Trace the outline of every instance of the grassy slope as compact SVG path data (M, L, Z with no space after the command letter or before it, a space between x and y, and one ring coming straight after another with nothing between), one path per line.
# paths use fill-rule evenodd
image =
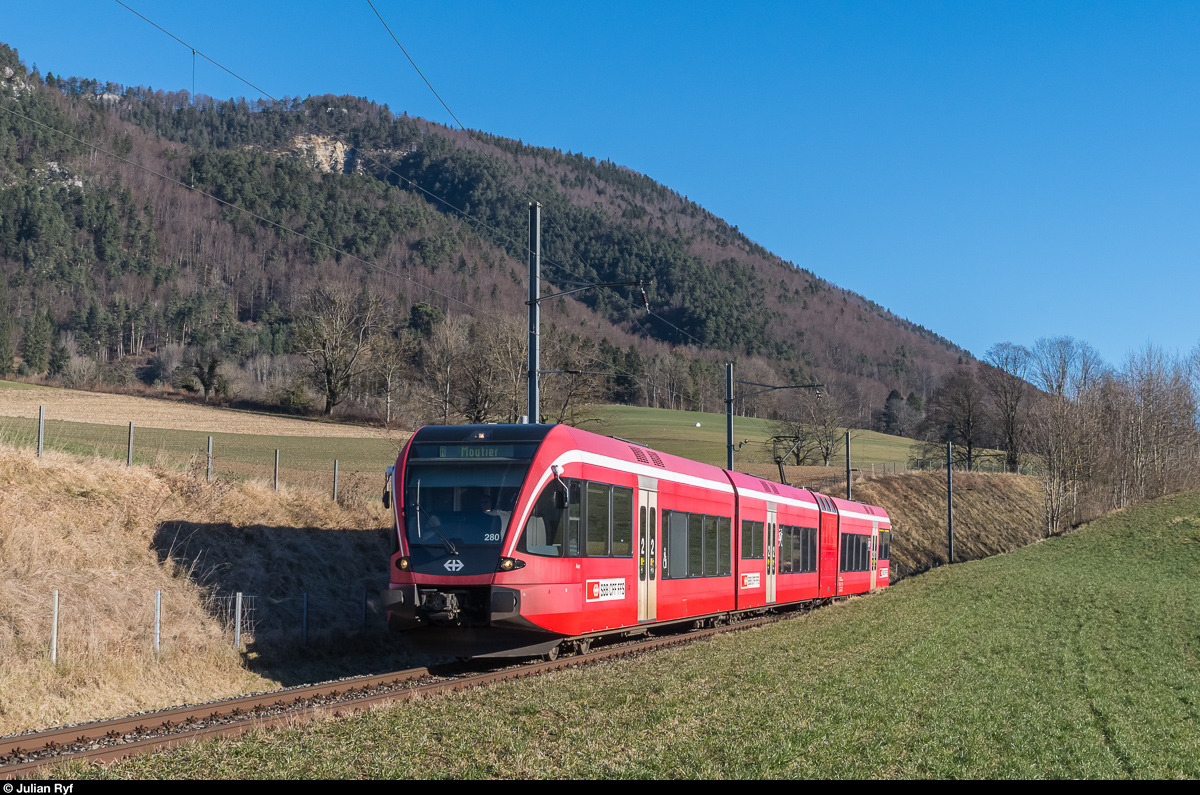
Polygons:
M934 571L885 591L790 622L636 659L379 710L371 714L135 759L100 772L76 768L58 774L121 777L596 777L1200 777L1200 568L1200 493L1169 498L1101 520L1073 534L1004 555Z
M722 466L726 459L726 419L724 414L718 414L624 406L599 407L597 414L603 422L598 426L584 426L599 433L619 436L649 445L662 451ZM852 461L854 466L889 463L904 464L908 459L912 440L870 431L852 431ZM770 420L736 417L734 421L734 442L739 445L747 438L750 442L735 454L735 462L771 463L772 459L767 441L772 434ZM844 453L831 463L832 469L844 468Z

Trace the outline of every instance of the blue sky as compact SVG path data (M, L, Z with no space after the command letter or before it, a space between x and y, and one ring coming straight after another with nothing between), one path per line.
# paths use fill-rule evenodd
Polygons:
M780 256L859 293L981 355L996 341L1030 343L1040 336L1069 335L1091 342L1114 365L1147 341L1184 354L1200 341L1194 307L1200 279L1200 3L919 3L498 3L377 1L376 6L442 97L467 127L621 162L687 195ZM362 0L335 3L208 0L204 5L128 0L129 5L273 95L354 94L441 122L452 122ZM41 70L166 89L192 88L192 53L111 0L46 1L7 8L0 37ZM202 61L197 61L195 91L224 98L253 92Z

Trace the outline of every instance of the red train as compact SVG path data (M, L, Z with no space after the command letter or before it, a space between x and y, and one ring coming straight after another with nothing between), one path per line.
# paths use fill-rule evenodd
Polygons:
M391 629L403 631L416 648L457 656L556 656L560 649L585 650L595 638L684 622L720 623L743 611L753 612L886 587L889 574L890 519L882 509L818 494L655 451L638 444L561 425L426 426L415 433L397 459L385 496L395 517L390 585L384 600Z

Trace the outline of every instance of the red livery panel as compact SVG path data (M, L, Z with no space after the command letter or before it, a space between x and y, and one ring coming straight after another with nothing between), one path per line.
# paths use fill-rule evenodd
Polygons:
M595 637L636 632L678 622L721 623L740 611L763 611L887 586L891 524L883 509L812 493L656 451L644 446L560 425L426 426L413 435L391 472L386 496L396 518L390 587L384 596L390 625L423 649L462 656L554 655L565 644L584 649Z

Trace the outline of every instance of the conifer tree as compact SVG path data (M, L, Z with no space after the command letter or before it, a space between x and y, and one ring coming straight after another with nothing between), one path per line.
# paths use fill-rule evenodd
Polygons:
M48 368L49 350L51 335L51 319L48 311L35 310L28 322L27 329L22 341L21 352L24 363L32 375L46 372Z
M0 276L0 376L7 375L13 372L14 348L12 338L12 326L8 310L8 291L6 278Z

